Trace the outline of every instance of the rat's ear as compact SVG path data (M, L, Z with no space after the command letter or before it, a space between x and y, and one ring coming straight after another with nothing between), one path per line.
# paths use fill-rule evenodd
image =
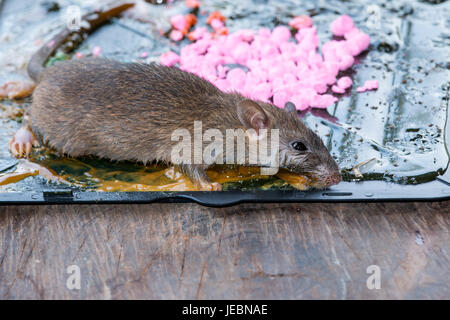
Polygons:
M270 121L267 115L259 104L249 99L246 99L239 102L237 106L237 113L238 117L242 124L248 128L252 128L259 134L259 129L268 129Z
M284 109L288 112L295 112L295 114L297 114L297 110L295 104L289 101L285 103Z

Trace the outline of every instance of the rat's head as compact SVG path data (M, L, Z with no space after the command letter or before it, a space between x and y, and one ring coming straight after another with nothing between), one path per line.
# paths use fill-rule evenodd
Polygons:
M318 188L326 188L332 185L338 184L341 180L341 176L339 172L339 168L335 161L328 151L320 137L304 125L297 115L297 111L294 104L290 102L287 103L284 110L267 103L257 102L247 99L240 102L237 109L239 118L247 127L255 129L258 133L259 129L279 129L279 147L280 167L288 169L290 171L306 176L311 179L311 186Z

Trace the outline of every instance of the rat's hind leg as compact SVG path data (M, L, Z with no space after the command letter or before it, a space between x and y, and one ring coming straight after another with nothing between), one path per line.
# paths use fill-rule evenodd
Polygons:
M28 125L29 124L25 124L16 132L12 138L8 143L10 152L16 157L20 158L24 156L27 157L31 152L33 146L38 148L39 143Z
M180 169L194 184L198 188L203 191L221 191L222 187L220 183L216 182L212 182L205 173L206 167L202 165L184 164L180 165Z

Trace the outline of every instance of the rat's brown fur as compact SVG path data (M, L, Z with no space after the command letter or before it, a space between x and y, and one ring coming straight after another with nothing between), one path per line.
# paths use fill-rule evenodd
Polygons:
M249 128L247 124L242 122L237 112L237 105L246 98L236 93L223 93L209 82L197 76L174 67L167 67L156 64L123 63L105 59L95 58L75 60L59 63L44 70L40 77L40 81L34 92L31 113L31 127L34 133L50 146L60 152L74 157L90 155L116 160L128 160L146 163L156 161L170 162L171 148L176 142L171 141L172 132L178 128L185 128L192 132L194 121L202 120L203 130L216 127L225 135L225 129ZM293 114L267 103L257 102L267 116L269 127L280 129L280 165L299 173L309 173L321 180L339 176L338 167L319 137L309 129ZM208 183L208 179L204 171L208 165L181 165L182 170L195 182ZM310 150L306 153L299 153L289 144L299 138Z

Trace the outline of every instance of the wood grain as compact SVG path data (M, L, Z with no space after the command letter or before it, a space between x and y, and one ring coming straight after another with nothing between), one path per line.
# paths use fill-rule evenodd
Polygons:
M105 205L0 206L0 299L233 299L282 299L319 298L432 299L450 298L449 245L449 202L418 203L286 204L248 204L218 209L202 207L195 204ZM81 268L81 290L66 289L66 268L74 263ZM366 267L375 264L381 268L381 290L369 290L366 285L367 276Z

